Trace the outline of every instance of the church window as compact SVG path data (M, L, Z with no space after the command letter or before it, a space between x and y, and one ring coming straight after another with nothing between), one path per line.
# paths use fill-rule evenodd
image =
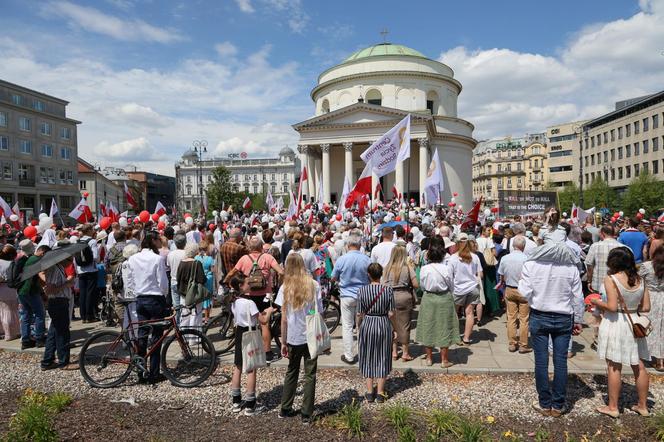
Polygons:
M380 92L376 89L372 89L368 91L366 95L366 99L368 104L377 105L381 106L382 102L382 96Z
M323 99L321 107L322 113L326 113L330 112L330 107L329 102L327 99Z
M430 91L427 93L426 100L426 106L429 111L434 115L438 114L439 99L438 94L434 91Z

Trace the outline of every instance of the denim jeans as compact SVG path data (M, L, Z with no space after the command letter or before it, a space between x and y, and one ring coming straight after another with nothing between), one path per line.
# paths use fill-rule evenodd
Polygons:
M177 283L171 283L171 294L172 306L174 309L178 306L180 305L180 295L177 289ZM176 319L178 324L180 324L181 310L176 310Z
M340 299L341 303L342 341L343 341L343 353L348 361L355 358L353 329L356 323L357 299L349 297L343 297Z
M569 315L549 312L542 312L531 308L529 322L529 326L535 362L535 381L541 408L562 410L565 404L568 369L567 351L573 328L573 316ZM553 344L553 355L554 373L552 386L550 385L548 371L549 357L548 348L549 337Z
M165 297L160 295L148 296L139 296L137 298L137 304L136 311L139 321L143 321L164 318L167 314L167 303ZM138 338L139 356L146 356L148 341L148 334L150 334L150 345L154 345L155 342L159 340L163 333L163 328L151 326L148 324L140 327L138 331ZM160 360L161 346L160 344L150 356L148 377L153 379L160 374L159 368Z
M97 300L97 271L93 272L88 272L79 274L79 305L80 315L82 320L91 320L95 319L98 301Z
M70 335L69 298L49 298L47 308L51 321L46 340L44 354L41 363L42 366L47 366L53 363L57 352L57 358L60 366L68 365L70 361Z
M45 312L43 303L39 294L30 294L26 295L18 295L20 306L19 313L22 343L26 344L30 342L31 338L31 327L34 323L34 339L40 341L44 339L45 329Z

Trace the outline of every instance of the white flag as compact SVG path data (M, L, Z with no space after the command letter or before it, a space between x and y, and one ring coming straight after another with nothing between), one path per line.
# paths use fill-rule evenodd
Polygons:
M55 200L53 197L52 200L49 216L52 218L57 214L59 210Z
M322 179L321 180L319 176L318 196L318 201L320 208L321 211L322 209L322 205L324 202L324 187Z
M444 188L442 170L438 153L438 149L436 149L432 158L425 181L425 199L427 205L434 205L439 202L440 197L440 193Z
M410 157L410 113L407 116L375 142L366 150L361 155L362 160L367 163L371 163L373 171L379 178L395 170L398 163Z
M279 212L283 209L284 205L284 202L283 197L280 196L277 200L276 203L276 208L277 212Z
M12 210L8 203L0 196L0 214L4 216L4 217L8 219L12 214Z
M338 207L342 210L340 211L345 211L345 203L351 190L351 186L350 181L348 176L344 176L344 181L341 199L337 202Z
M268 212L271 212L275 205L270 189L268 189L266 197L266 206L268 210Z
M287 214L287 220L292 220L295 218L297 211L297 203L293 194L292 189L290 192L290 201Z

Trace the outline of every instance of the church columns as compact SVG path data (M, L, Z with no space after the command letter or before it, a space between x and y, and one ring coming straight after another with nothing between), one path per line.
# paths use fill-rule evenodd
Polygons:
M429 141L428 138L418 138L419 146L419 199L421 200L423 191L424 192L426 176L428 168L428 145ZM422 201L420 201L420 205L423 205Z
M322 177L323 193L324 203L330 203L330 194L331 188L330 184L331 180L330 161L330 144L321 144L320 146L322 153Z
M315 167L315 158L313 154L313 150L312 147L309 147L308 153L307 176L308 174L307 187L307 202L309 202L311 197L316 195L315 190L316 192L315 185L315 176L316 172Z
M405 194L404 183L404 161L397 162L395 173L395 184L398 193ZM387 191L389 191L391 195L391 189Z
M354 185L353 166L352 152L353 150L353 142L345 142L343 144L345 152L345 175L350 182L351 187ZM328 191L328 189L325 190Z
M301 184L302 193L307 195L307 202L311 196L314 195L313 190L313 175L314 171L312 165L313 167L313 159L311 153L311 148L307 145L299 145L297 149L300 154L300 159L302 167L306 167L307 171L307 178L306 183Z

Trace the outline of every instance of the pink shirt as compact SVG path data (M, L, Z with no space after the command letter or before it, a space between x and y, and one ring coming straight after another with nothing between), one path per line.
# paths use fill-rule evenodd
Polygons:
M235 269L241 272L248 277L252 269L254 260L258 260L258 264L262 271L264 276L267 280L267 284L266 288L261 290L251 291L249 295L252 296L263 296L272 291L272 274L270 271L272 267L277 263L275 259L272 255L266 253L260 254L257 252L252 252L248 255L242 256L235 266Z

